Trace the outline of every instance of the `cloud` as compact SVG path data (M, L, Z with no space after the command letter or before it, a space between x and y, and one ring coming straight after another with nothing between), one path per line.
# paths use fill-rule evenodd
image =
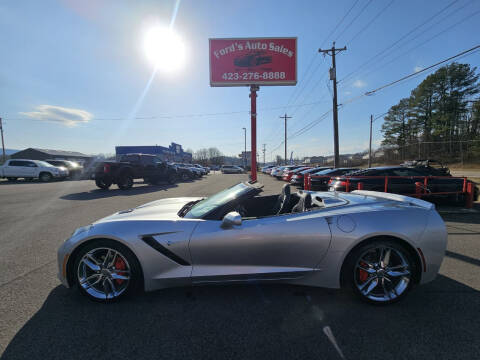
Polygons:
M344 94L347 95L351 95L351 91L345 91Z
M422 68L424 67L419 66L415 66L414 68L414 72L418 72L424 69Z
M365 82L361 80L356 80L353 84L354 87L358 88L362 88L366 86L367 85L366 82Z
M93 114L90 113L84 110L51 105L40 105L35 108L35 111L27 112L20 112L20 114L37 120L55 122L60 123L66 126L72 127L77 125L81 123L87 123L93 118Z

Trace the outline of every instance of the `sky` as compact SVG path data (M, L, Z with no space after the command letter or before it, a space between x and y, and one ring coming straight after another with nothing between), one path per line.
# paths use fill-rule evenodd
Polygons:
M266 160L270 161L277 155L283 155L283 115L293 116L288 121L287 132L292 135L314 121L315 126L288 141L288 156L300 157L333 154L332 95L332 82L327 79L332 59L317 52L319 48L347 46L347 50L337 54L340 153L360 152L368 148L370 115L379 116L411 92L433 69L369 96L360 96L369 91L480 44L480 0L460 0L412 1L408 0L270 1L172 0L139 1L61 0L24 1L5 0L0 3L0 116L3 120L5 147L13 149L32 147L78 151L89 154L114 153L116 145L169 145L172 141L194 150L205 147L216 147L226 155L238 155L244 147L244 126L250 131L250 103L248 87L210 87L209 79L208 39L218 37L298 37L297 65L298 81L296 86L266 86L259 89L257 101L257 149L266 146ZM186 53L184 65L175 72L155 71L143 48L146 31L159 24L171 27L184 44ZM373 147L381 144L381 117L373 125ZM476 66L480 64L480 51L456 60Z

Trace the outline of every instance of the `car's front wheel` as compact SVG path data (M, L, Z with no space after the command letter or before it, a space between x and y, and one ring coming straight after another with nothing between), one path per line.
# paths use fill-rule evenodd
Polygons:
M173 173L168 174L167 180L168 184L173 185L171 184L175 184L176 180L176 174L172 172Z
M351 288L355 294L363 300L373 304L382 305L393 303L398 301L407 295L413 284L413 277L415 273L415 263L406 248L397 242L389 240L380 240L368 243L354 250L347 258L343 271L343 276L345 281Z
M110 302L114 301L133 292L138 289L141 283L141 269L136 257L129 249L117 242L109 240L98 240L90 243L81 249L75 260L74 267L75 280L80 292L94 301Z
M10 182L16 181L18 179L15 177L7 177L7 180Z
M48 182L52 180L53 177L52 174L51 174L47 172L42 172L39 176L40 181L44 182Z
M119 189L123 190L127 190L133 187L133 178L131 174L127 173L121 175L117 183Z

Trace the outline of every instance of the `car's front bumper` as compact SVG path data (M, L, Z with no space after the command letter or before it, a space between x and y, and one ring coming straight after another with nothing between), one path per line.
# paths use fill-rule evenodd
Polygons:
M58 271L57 276L61 283L68 288L70 285L67 278L67 266L70 255L70 254L67 249L66 243L63 243L60 247L57 252L57 259Z

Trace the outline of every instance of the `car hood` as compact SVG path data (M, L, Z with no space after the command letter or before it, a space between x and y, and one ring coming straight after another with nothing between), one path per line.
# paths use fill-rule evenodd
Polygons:
M120 211L97 221L93 224L116 221L127 221L150 220L177 220L181 219L177 214L180 209L186 204L192 201L201 200L203 197L181 197L179 198L170 198L158 200L141 205L137 207Z

